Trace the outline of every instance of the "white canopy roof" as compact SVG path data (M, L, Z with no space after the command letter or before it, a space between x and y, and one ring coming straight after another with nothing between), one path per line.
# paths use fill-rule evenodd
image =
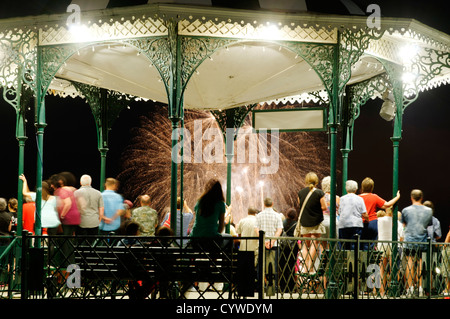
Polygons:
M80 34L71 34L65 25L69 13L62 14L0 20L0 29L24 30L29 29L39 32L39 44L45 46L62 45L77 42L99 41L81 49L66 61L58 71L49 88L51 93L66 96L80 95L69 82L76 81L125 93L141 98L167 103L166 89L158 71L145 56L139 54L136 48L122 44L121 39L166 35L167 29L162 21L171 17L179 19L179 34L192 36L240 39L240 41L214 53L200 65L187 84L184 96L184 106L189 109L222 109L280 99L304 99L306 93L324 90L323 83L308 63L290 50L280 45L277 40L328 44L337 42L337 30L343 27L356 29L366 27L367 17L357 16L325 15L307 12L291 13L229 9L208 7L159 4L149 4L140 6L88 11L82 13L82 23L87 26L88 33L79 38ZM353 68L349 84L359 82L384 72L382 65L376 58L380 58L402 64L401 48L406 45L414 45L422 52L429 48L449 55L450 39L448 35L410 19L382 18L382 29L386 31L380 40L374 40L358 63ZM424 90L450 81L450 70L446 67L419 89ZM267 39L268 27L277 32ZM5 31L0 39L11 36Z

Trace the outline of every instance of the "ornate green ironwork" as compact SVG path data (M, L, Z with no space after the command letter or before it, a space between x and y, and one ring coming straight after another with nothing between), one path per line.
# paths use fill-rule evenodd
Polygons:
M213 53L230 45L239 41L235 39L214 38L196 37L182 36L181 39L182 60L181 69L181 78L183 90L185 89L191 76L193 75L196 69L200 66L202 62L213 54Z
M35 85L36 71L36 50L35 46L36 40L36 34L29 30L22 32L16 32L8 31L0 35L0 83L2 87L3 99L15 109L16 117L16 138L18 141L19 150L18 163L18 176L24 173L24 163L25 143L27 139L25 127L25 113L31 99ZM18 202L18 219L17 232L21 234L22 228L22 211L23 197L22 190L23 182L18 178L17 196Z
M442 73L443 68L450 68L450 53L432 49L430 48L424 48L425 54L420 54L418 58L416 63L413 63L412 72L418 71L416 72L422 71L426 75L419 77L418 86L426 87L431 80L436 76Z
M74 87L85 97L90 107L96 123L98 136L98 149L108 147L108 133L122 110L127 107L134 98L135 97L112 90L108 90L79 82L71 82Z
M211 113L215 118L224 136L224 141L226 141L226 135L227 129L233 129L233 139L235 140L237 136L239 130L242 126L247 116L251 110L258 104L250 104L252 105L247 105L239 107L223 110L212 110Z
M82 93L90 107L96 124L98 147L101 156L100 179L100 190L103 191L104 187L104 183L106 176L106 157L109 145L108 141L109 133L115 121L123 109L127 107L130 101L134 98L126 94L89 85L77 82L72 82L72 84L78 91Z
M285 47L289 49L296 54L306 61L317 74L321 80L324 85L327 92L330 97L332 93L333 74L329 71L333 69L333 59L337 45L331 44L312 43L296 42L280 41L279 43Z
M330 175L331 185L336 185L336 155L337 133L337 126L341 124L342 120L342 101L345 88L351 77L352 66L357 62L368 47L371 40L381 38L382 34L373 29L366 28L353 30L345 29L338 31L338 39L336 47L333 51L332 76L332 80L331 87L328 87L330 97L330 101L328 121L330 138ZM335 238L336 230L336 188L333 186L330 193L330 234ZM337 287L337 279L331 273L330 282L327 291L328 296L332 298L336 297ZM330 265L334 268L335 256L330 256Z
M333 21L326 27L331 28L337 27L337 43L313 43L297 41L275 41L281 46L285 47L304 59L321 80L329 97L329 113L328 120L330 139L330 172L332 185L336 184L336 153L337 131L339 126L344 128L344 145L342 152L347 154L353 147L352 139L355 121L359 115L360 106L376 93L381 93L392 88L396 105L396 114L392 139L394 163L393 172L393 194L398 188L398 151L402 130L402 119L405 108L417 99L419 92L431 84L442 71L450 67L449 52L424 47L409 65L405 66L381 59L386 73L347 88L347 97L344 93L352 72L352 68L365 52L371 41L380 39L385 32L363 27L354 21L345 21L345 26L338 27L340 22ZM37 33L29 25L23 30L19 28L7 30L0 34L0 83L3 88L3 98L16 109L16 135L19 142L19 149L23 151L25 141L24 108L29 97L36 95L36 130L38 153L36 180L37 196L36 204L38 217L41 209L43 138L45 126L45 95L55 75L64 63L74 54L85 47L102 44L106 40L83 43L48 45L41 44L59 43L58 32L51 33L52 26L43 26L50 42L39 42ZM190 78L203 62L217 51L227 46L253 40L241 38L228 39L221 36L196 36L179 34L183 14L170 13L168 17L163 11L161 16L168 33L164 37L165 28L155 36L130 38L131 29L124 33L122 39L116 37L108 41L131 45L146 56L157 69L166 88L169 103L169 114L174 132L183 122L183 95ZM90 104L97 126L99 150L101 154L103 168L108 144L108 132L115 118L128 102L127 96L115 92L80 84L74 84L86 97ZM246 107L227 110L215 116L226 137L226 128L234 128L233 139L250 107ZM177 179L177 164L172 161L171 196L171 217L176 218ZM335 234L335 189L331 190L331 234ZM408 84L402 80L403 72L409 72L417 76ZM333 289L337 282L335 277L330 276L329 288ZM19 157L19 174L23 169L23 152ZM393 238L396 238L396 217L394 213ZM122 17L122 22L117 22L119 27L130 21ZM392 265L395 285L397 265ZM315 31L325 27L325 22L320 22ZM227 162L232 155L234 151L227 151ZM36 234L40 234L39 217ZM334 260L332 255L329 264L334 266ZM179 139L172 139L173 146ZM394 244L393 257L397 254ZM396 25L397 31L405 32ZM173 219L170 225L177 225ZM422 40L429 37L423 34ZM347 103L342 104L345 97Z
M430 48L425 48L424 50L411 59L410 65L406 65L403 70L403 75L407 75L411 78L405 83L403 83L404 98L403 105L404 109L418 98L419 94L422 89L427 88L430 83L437 76L442 73L442 70L446 68L450 68L450 53L432 49Z
M150 61L157 69L164 83L167 90L168 90L169 84L171 77L171 54L169 42L169 38L166 36L163 37L159 36L158 37L144 38L122 40L119 42L130 45L136 48L140 54L142 54L147 57Z
M335 89L338 91L331 93L336 95L340 99L345 91L346 86L351 77L352 68L366 51L371 41L379 39L382 37L383 33L378 31L374 28L367 28L363 29L359 29L355 30L345 29L339 32L339 84ZM330 114L337 123L341 123L342 107L342 103L341 106L335 109L336 114Z
M47 90L51 83L54 77L58 71L70 57L81 49L89 46L93 44L89 43L85 43L81 44L71 44L51 46L41 46L38 48L39 52L39 62L41 65L38 71L39 85L37 88L37 90L42 98L44 98Z
M387 90L392 89L389 77L386 72L364 81L359 82L353 85L347 87L346 93L348 103L344 104L343 109L342 118L341 116L342 122L343 132L348 129L350 132L350 136L348 146L349 150L353 150L353 134L355 121L360 116L360 107L366 103L369 100L376 96L380 96ZM344 146L346 141L344 140Z
M17 110L20 109L20 95L22 86L28 87L34 90L36 75L36 56L37 52L36 47L36 33L29 31L15 32L10 31L0 35L0 67L0 83L3 88L3 98Z

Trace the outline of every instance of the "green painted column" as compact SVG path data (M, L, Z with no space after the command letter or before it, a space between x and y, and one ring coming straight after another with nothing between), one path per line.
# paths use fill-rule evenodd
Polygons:
M393 185L392 189L393 197L395 197L399 188L399 146L402 136L403 97L402 99L403 93L400 89L399 92L394 94L396 98L396 105L397 109L396 116L394 120L394 126L393 135L391 138L393 145ZM390 286L390 296L398 296L399 292L399 284L397 276L399 270L397 263L392 263L392 272ZM395 242L398 240L398 206L396 203L393 208L392 225L392 241ZM392 245L392 260L398 260L398 245Z
M345 135L345 143L344 148L341 149L342 159L342 183L341 192L342 196L346 194L346 189L345 185L347 180L348 180L348 160L349 154L351 150L350 145L351 141L350 140L351 136L350 131L351 128L347 125L346 124L344 133Z
M100 192L103 192L106 178L106 169L107 157L107 153L109 149L106 147L102 147L104 148L99 148L100 156L100 183L99 188Z
M336 114L338 107L339 109L340 101L338 94L338 75L335 76L333 87L333 91L332 102L330 105L329 120L328 118L330 133L330 198L330 233L334 239L336 230L336 185L336 166L337 144L337 131ZM335 59L334 71L337 73L338 66L339 62L338 58ZM338 56L338 52L334 53Z
M335 238L336 230L336 178L336 167L337 145L337 129L336 125L331 125L330 128L330 186L330 230L331 238Z
M16 96L15 100L17 104L13 104L16 110L16 138L18 142L18 177L23 174L24 174L25 143L27 139L25 124L25 112L32 96L32 91L25 88L23 81L23 77L28 76L28 74L22 74L23 68L19 66L18 79L17 87L15 92ZM23 226L23 182L18 178L17 199L18 203L17 212L17 225L16 234L18 235L22 234Z
M339 39L333 53L333 70L332 95L330 99L328 122L330 138L330 219L330 237L335 239L336 235L336 167L337 139L337 111L339 110L341 101L339 95L340 67L339 58L340 54L339 43ZM334 252L336 248L336 241L330 241L330 254L329 258L330 262L329 273L328 272L329 282L326 293L328 299L333 299L337 298L338 290L338 285L335 270L334 272L335 256ZM340 37L338 32L338 34L338 40Z
M41 219L42 193L43 167L43 148L44 130L46 126L45 119L41 116L38 121L35 125L37 130L36 134L37 136L37 157L36 180L36 200L35 204L36 206L35 229L35 233L38 237L42 234ZM45 113L45 105L43 100L38 107L39 113ZM39 247L39 244L36 246Z
M180 237L184 236L182 232L183 228L183 223L184 193L184 186L183 188L184 182L184 133L184 114L180 122L180 156L181 160L180 165ZM176 224L175 228L175 230L177 226ZM180 242L182 242L181 239Z
M177 211L178 177L178 165L176 159L178 155L173 153L177 150L176 146L179 140L178 135L179 129L178 131L179 125L179 119L173 117L172 122L172 145L171 168L171 199L170 204L171 202L170 209L170 226L172 230L176 233L176 217Z
M227 165L227 179L226 204L231 206L232 182L232 166L234 155L234 144L239 130L242 126L246 117L249 113L257 104L252 104L239 107L231 108L221 111L212 111L212 113L216 119L217 122L222 131L223 137L225 144L225 154ZM225 225L225 232L230 234L230 227L231 221Z
M18 177L24 173L24 163L25 145L27 138L25 131L25 122L23 114L21 111L17 112L16 134L16 138L18 141L19 150L18 155ZM17 225L16 234L21 234L23 227L23 221L22 217L23 213L23 181L18 178L17 198L18 202L17 215L18 220L17 221Z
M22 218L23 214L23 181L19 179L18 180L18 185L17 194L18 194L17 198L18 202L17 215L18 220L17 221L17 227L16 234L22 234L23 224ZM25 143L28 137L24 136L19 136L17 138L19 146L19 155L18 172L18 176L22 175L24 172L24 155Z
M44 73L42 63L42 48L38 48L37 57L37 75L36 86L37 90L35 102L35 108L36 112L35 121L37 145L36 189L36 201L35 234L39 236L42 234L41 221L42 199L43 162L44 131L46 126L46 118L45 97L46 91L43 87ZM36 247L40 247L40 242L36 241Z
M168 92L168 96L169 118L172 124L171 175L171 185L170 218L171 216L170 224L172 229L176 234L176 220L177 208L178 186L178 165L175 159L179 155L174 153L178 151L176 145L179 140L178 131L183 113L183 104L182 61L183 57L182 54L181 39L178 33L178 21L172 20L168 22L168 31L171 61L171 68Z
M352 128L351 124L354 120L352 114L353 114L351 106L352 96L352 91L349 86L346 86L342 106L343 107L341 124L342 128L342 146L341 150L342 158L342 179L341 194L345 196L346 192L345 185L348 178L348 157L351 150L352 140L351 141L352 136L351 132Z
M231 205L231 201L232 181L232 165L234 154L234 138L230 137L227 136L226 150L227 172L227 182L226 199L226 203L229 207ZM231 219L230 220L225 226L225 231L228 235L230 233L230 229Z
M234 143L236 136L235 130L237 131L241 124L235 123L235 117L237 110L233 108L234 109L228 109L225 111L226 115L226 125L224 137L225 137L226 158L227 166L227 180L226 203L228 206L231 205L232 180L232 164L234 156ZM228 235L230 233L230 229L231 219L225 226L225 231Z
M342 196L346 194L346 189L345 185L347 180L348 180L348 161L350 150L351 149L346 148L345 149L341 149L342 157L342 183L341 192Z
M102 87L98 91L99 95L94 94L90 95L88 94L86 95L92 111L93 111L96 122L97 130L97 137L98 149L100 153L100 172L99 191L102 192L104 191L106 176L107 153L109 149L108 146L108 136L111 120L110 122L108 104L110 101L108 91ZM94 112L96 105L99 109Z

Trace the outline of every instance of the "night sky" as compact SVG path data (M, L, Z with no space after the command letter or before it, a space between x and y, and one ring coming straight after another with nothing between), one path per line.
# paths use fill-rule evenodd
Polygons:
M449 228L450 222L450 188L447 180L450 176L449 156L450 124L450 95L447 85L420 94L419 98L406 109L403 119L403 131L400 146L400 159L399 186L402 196L399 202L400 211L410 203L409 194L412 188L422 188L426 199L434 202L436 208L435 215L441 222L444 238ZM70 98L63 99L50 96L46 98L47 118L47 126L44 137L44 178L61 171L71 171L78 177L86 173L93 177L93 186L98 188L100 158L97 146L95 124L88 105L83 100ZM355 124L354 149L349 156L349 179L353 179L360 183L367 175L375 180L375 192L388 201L392 196L392 143L390 139L393 131L392 122L387 122L378 115L382 100L370 101L361 108L361 114ZM17 197L17 170L18 144L15 138L15 113L13 108L2 100L0 104L0 149L2 150L0 160L0 197ZM427 1L418 6L412 1L355 1L363 8L369 3L379 3L384 16L410 17L449 34L448 12L440 7L439 2ZM128 144L131 137L132 128L139 125L139 116L145 115L148 111L144 102L133 102L130 109L125 109L117 120L110 134L110 149L108 153L107 176L116 176L121 172L120 159ZM32 104L28 113L25 172L32 189L34 184L37 150L34 123L34 110ZM0 12L6 10L2 4Z

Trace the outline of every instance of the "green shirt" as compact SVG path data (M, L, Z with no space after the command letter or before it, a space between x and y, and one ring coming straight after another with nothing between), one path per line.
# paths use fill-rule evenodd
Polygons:
M199 215L199 203L197 202L194 208L196 215L193 228L191 232L190 236L195 237L210 237L221 236L218 230L219 224L219 217L225 214L226 210L226 204L223 202L219 202L215 204L214 210L211 215L206 217Z
M156 211L152 208L148 206L144 206L133 209L131 219L139 224L140 228L141 236L155 236L155 229L157 225L158 221L158 215Z

